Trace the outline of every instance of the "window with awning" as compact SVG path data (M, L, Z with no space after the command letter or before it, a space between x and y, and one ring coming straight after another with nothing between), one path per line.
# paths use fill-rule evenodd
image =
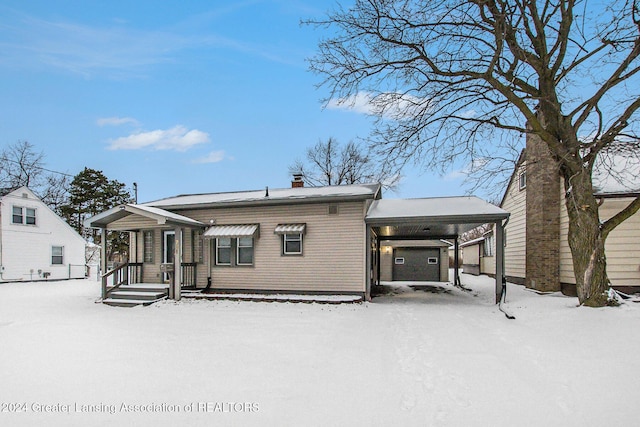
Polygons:
M294 224L278 224L275 229L274 233L282 236L282 255L303 255L303 236L306 230L306 224L302 223L296 223Z

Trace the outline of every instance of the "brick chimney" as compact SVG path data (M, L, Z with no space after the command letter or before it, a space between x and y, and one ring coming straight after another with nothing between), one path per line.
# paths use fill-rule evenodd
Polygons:
M537 135L529 133L526 140L526 275L525 286L542 291L560 291L560 234L561 184L557 163L553 158L546 143Z
M304 187L303 174L301 173L296 173L294 174L293 175L293 179L291 185L292 188L300 188Z

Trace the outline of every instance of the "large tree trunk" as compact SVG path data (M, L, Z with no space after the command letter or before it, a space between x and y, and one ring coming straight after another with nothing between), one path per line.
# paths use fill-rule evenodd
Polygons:
M572 256L578 296L580 304L597 307L608 304L610 284L606 271L605 236L600 221L597 200L593 194L591 175L585 170L579 174L569 177L565 176L566 206L569 218L568 241Z

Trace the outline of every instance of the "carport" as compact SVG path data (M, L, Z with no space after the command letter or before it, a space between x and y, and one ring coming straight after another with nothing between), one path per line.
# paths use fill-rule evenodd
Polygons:
M458 240L460 235L483 224L490 223L495 225L496 258L495 287L496 303L500 302L505 284L504 277L504 244L498 242L504 242L504 228L509 217L508 212L475 196L466 196L462 197L450 197L411 199L382 199L373 201L365 217L366 231L366 241L368 241L366 279L366 298L370 299L372 283L380 283L380 240L423 240L446 239L454 241L455 261L454 284L458 285Z

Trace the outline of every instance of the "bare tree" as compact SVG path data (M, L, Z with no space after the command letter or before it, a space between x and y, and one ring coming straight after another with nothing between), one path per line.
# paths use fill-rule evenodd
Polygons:
M505 154L505 142L532 132L546 144L564 181L569 222L569 241L580 303L599 307L606 304L610 284L606 272L604 243L611 230L640 209L640 199L636 199L611 219L601 223L591 175L599 155L614 146L637 143L640 100L640 13L638 0L613 1L609 4L576 0L445 0L432 2L407 0L356 0L350 10L339 7L322 20L308 22L318 26L331 28L333 36L320 42L319 51L310 61L311 69L323 75L333 103L348 105L367 95L376 123L371 139L374 147L398 167L409 161L417 161L425 167L438 169L455 160L478 164L484 159Z
M68 196L69 179L70 175L46 169L44 160L45 156L43 152L36 152L34 146L27 141L20 141L9 145L0 152L0 186L8 188L27 186L39 196L41 200L59 214L61 206L66 203Z
M353 142L342 145L331 137L326 141L319 141L314 146L307 149L305 161L298 160L288 167L291 174L301 173L305 183L311 186L332 185L340 185L360 183L381 183L385 188L390 189L396 186L400 178L399 174L391 174L382 162L376 162L367 149Z

